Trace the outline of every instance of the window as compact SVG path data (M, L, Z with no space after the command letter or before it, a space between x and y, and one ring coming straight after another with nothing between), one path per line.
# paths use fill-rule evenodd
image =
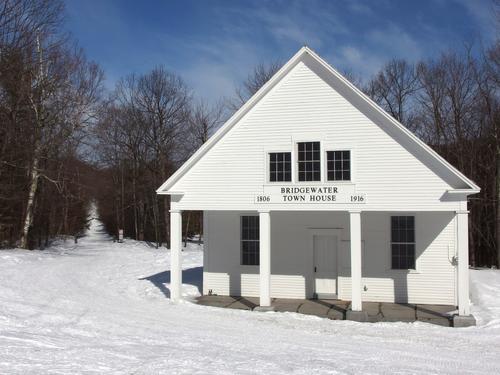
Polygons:
M415 220L414 216L391 216L391 240L392 262L392 269L415 269Z
M241 221L241 246L242 254L241 261L242 265L259 265L259 216L242 216Z
M350 150L344 151L327 151L327 179L330 181L351 181L350 155Z
M321 179L320 147L320 142L298 142L298 181L320 181Z
M270 153L269 156L270 167L269 170L269 182L287 181L291 181L291 152L282 152L280 153Z

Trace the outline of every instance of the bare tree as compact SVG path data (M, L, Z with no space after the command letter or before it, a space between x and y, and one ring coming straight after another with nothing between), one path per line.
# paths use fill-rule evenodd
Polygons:
M240 87L236 87L235 99L229 102L228 106L230 110L235 111L241 107L252 96L280 69L283 64L279 61L275 61L268 64L259 63L247 77Z
M76 141L84 127L94 116L95 106L99 100L100 88L102 80L102 73L95 64L87 62L80 51L75 51L69 46L62 45L45 50L41 40L37 39L36 53L38 60L31 71L32 83L27 96L33 119L31 129L33 135L32 146L32 158L29 167L29 185L25 216L20 245L24 248L28 248L28 233L33 221L33 209L38 187L39 178L47 178L40 165L41 159L58 149L68 142Z
M158 247L164 241L168 243L169 231L169 197L159 199L154 193L157 187L163 183L188 154L186 150L189 136L189 114L191 102L190 92L181 78L162 67L158 67L147 73L139 76L131 75L119 81L112 99L112 103L96 128L96 134L99 140L98 148L102 150L103 162L112 172L116 192L121 190L121 198L114 194L116 202L120 202L122 216L121 223L127 230L128 212L132 211L134 238L142 240L153 237ZM151 234L148 227L152 228Z
M57 35L62 36L60 27L63 21L64 5L61 0L3 0L0 6L0 41L1 51L4 53L10 50L23 50L28 49L35 45L37 39L42 35Z
M500 54L494 45L480 60L472 51L471 46L466 46L463 52L446 52L437 58L419 62L414 66L402 60L392 60L370 81L366 92L393 116L414 131L444 157L482 187L481 194L469 198L470 216L470 260L472 265L488 265L499 264L500 212L499 205L500 199L500 162L499 153L500 105L498 80L500 68Z
M50 39L51 48L54 44L53 37L55 28L59 26L61 20L60 16L62 3L55 1L51 4L43 1L26 1L6 0L2 5L0 12L0 57L2 65L1 73L3 78L16 70L22 78L23 85L17 85L17 92L18 98L16 109L27 105L31 109L34 116L34 123L39 122L44 115L42 107L45 93L44 85L45 77L49 74L45 65L42 42ZM40 135L34 132L33 155L28 174L30 181L24 223L21 238L21 247L28 248L28 232L33 220L33 208L38 182L38 166L40 158L40 147L41 142ZM19 62L23 68L19 72ZM12 59L13 54L18 58ZM35 131L40 127L34 126ZM14 60L18 64L13 64ZM11 116L15 113L11 112Z
M3 181L11 181L0 186L0 200L5 192L12 197L0 212L0 232L3 225L10 226L10 238L17 237L22 248L30 248L30 232L48 235L61 230L51 228L50 222L63 222L62 229L66 234L83 223L83 219L70 225L70 215L75 202L83 202L79 173L73 175L66 167L71 164L78 169L84 166L75 160L75 154L84 135L86 126L95 118L95 110L99 101L102 73L96 64L87 61L81 51L71 44L61 27L63 16L63 4L59 1L31 0L5 0L0 6L0 116L5 127L1 129L0 156L0 175ZM46 207L46 195L54 192L62 198L61 203ZM54 219L56 210L62 210L61 219ZM15 229L15 222L21 223L18 236ZM15 220L16 215L22 216Z
M362 89L363 91L363 80L361 76L360 76L351 69L345 69L341 71L341 74L350 82L355 86Z
M224 105L221 101L209 106L206 101L200 100L194 104L189 117L189 130L191 134L192 149L196 149L206 142L212 134L223 122L225 117L224 109Z
M420 126L418 126L419 135L425 139L429 143L439 145L449 141L449 135L446 128L446 117L447 113L446 102L446 91L445 87L446 83L446 70L442 63L430 62L426 63L420 62L417 67L418 76L421 89L417 94L417 99L421 107L418 120Z
M495 227L497 266L500 267L500 104L498 94L500 91L500 41L497 41L485 54L485 74L476 74L477 79L480 83L481 95L484 101L484 113L487 117L489 124L489 131L494 142L495 158L495 176L495 189L496 223Z
M223 122L225 118L225 105L221 102L217 102L211 106L204 101L200 100L193 105L188 119L189 127L189 138L187 138L188 144L186 149L190 154L194 152L206 142L213 133ZM201 244L203 232L203 212L195 212L195 221L198 217L199 233L199 237L198 244ZM186 246L190 227L190 220L193 212L188 212L187 216L185 232L184 246Z
M406 61L394 59L387 63L382 69L368 84L365 90L370 97L381 106L398 121L410 127L412 123L412 97L418 88L418 81L414 66Z
M191 98L188 88L180 77L169 72L164 67L157 67L140 79L138 87L139 94L137 102L140 111L145 115L148 128L146 139L151 152L153 162L149 164L151 172L158 174L154 184L158 186L173 173L177 164L183 160L182 154L182 139L185 139L188 127L189 107ZM163 196L163 209L165 224L165 241L169 243L170 232L169 196ZM157 243L161 242L158 238Z

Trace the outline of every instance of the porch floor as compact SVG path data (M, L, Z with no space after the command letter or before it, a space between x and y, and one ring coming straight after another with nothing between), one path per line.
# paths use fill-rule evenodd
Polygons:
M445 326L452 326L452 312L456 310L456 306L440 305L411 304L387 303L383 302L363 302L363 310L367 312L369 322L409 322L420 321ZM293 312L337 320L345 320L347 311L350 305L350 301L319 299L289 299L273 298L272 305L275 311L280 312ZM215 307L220 307L245 310L252 310L259 305L259 297L213 296L204 295L197 298L197 303L203 305Z

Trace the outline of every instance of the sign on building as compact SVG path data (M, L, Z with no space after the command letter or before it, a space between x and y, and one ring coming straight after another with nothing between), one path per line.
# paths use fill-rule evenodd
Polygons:
M298 203L311 204L318 203L363 204L367 201L364 194L355 192L354 185L325 185L295 186L265 186L263 193L255 196L255 202L260 204L267 203L271 204L276 203Z

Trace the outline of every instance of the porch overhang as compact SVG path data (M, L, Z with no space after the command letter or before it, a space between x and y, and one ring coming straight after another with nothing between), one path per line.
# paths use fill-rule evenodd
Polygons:
M478 189L450 189L446 191L448 194L457 195L462 195L467 196L476 194L480 193L481 189L477 188Z
M182 196L186 193L183 192L177 191L162 191L159 189L155 192L159 195L177 195Z

